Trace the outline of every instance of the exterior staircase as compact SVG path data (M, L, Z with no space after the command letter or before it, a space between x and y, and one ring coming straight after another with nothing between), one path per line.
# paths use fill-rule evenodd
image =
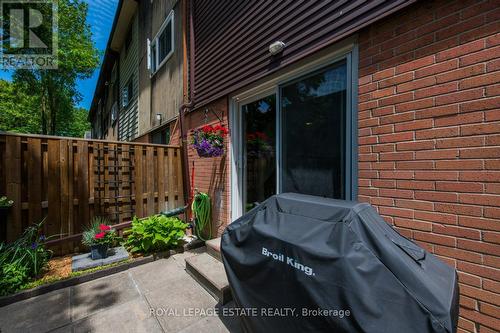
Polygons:
M206 252L190 257L186 258L186 271L217 300L222 306L232 300L232 296L226 274L221 258L220 246L221 238L219 238L206 241Z

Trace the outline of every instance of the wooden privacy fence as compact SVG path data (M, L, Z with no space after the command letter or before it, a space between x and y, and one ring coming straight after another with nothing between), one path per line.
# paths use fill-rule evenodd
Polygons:
M5 195L15 203L10 210L6 230L7 241L15 240L29 224L40 222L45 216L44 231L46 236L54 235L63 238L81 233L83 227L87 225L93 216L106 216L114 224L130 221L133 216L143 217L184 205L184 196L182 182L181 155L180 147L128 142L113 142L109 141L0 133L0 196ZM60 249L63 253L78 250L78 241L62 243Z

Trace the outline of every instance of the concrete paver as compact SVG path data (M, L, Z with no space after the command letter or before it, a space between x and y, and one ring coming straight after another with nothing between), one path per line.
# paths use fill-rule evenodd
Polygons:
M216 315L210 315L210 310L218 307L214 298L185 272L184 259L201 251L196 250L136 267L132 269L75 286L62 289L0 308L0 332L132 332L181 332L186 333L203 331L208 332L240 332L239 321L235 318L221 318Z

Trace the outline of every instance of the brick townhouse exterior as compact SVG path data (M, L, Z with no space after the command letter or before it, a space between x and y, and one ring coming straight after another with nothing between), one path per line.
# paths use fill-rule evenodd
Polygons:
M371 203L394 228L458 270L461 285L459 332L496 332L500 330L500 2L496 1L371 1L361 4L352 1L278 2L220 2L212 6L206 0L188 2L184 23L188 85L183 89L188 102L182 110L182 126L174 126L170 144L181 144L181 127L184 131L189 186L209 193L213 201L213 219L218 233L257 202L276 192L295 191ZM190 131L204 125L221 123L229 128L225 155L217 158L201 158L189 146ZM265 143L268 155L249 155L249 137L258 125L270 140ZM284 41L284 49L277 55L269 55L268 46L275 41Z

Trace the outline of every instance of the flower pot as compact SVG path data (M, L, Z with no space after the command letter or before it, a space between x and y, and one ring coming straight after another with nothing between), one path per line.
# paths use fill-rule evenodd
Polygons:
M204 158L219 157L223 155L224 154L224 150L221 148L216 148L211 147L207 149L205 148L196 148L197 152L199 157Z
M108 249L108 245L104 244L101 244L97 245L92 245L91 248L91 256L92 260L104 259L107 258Z

